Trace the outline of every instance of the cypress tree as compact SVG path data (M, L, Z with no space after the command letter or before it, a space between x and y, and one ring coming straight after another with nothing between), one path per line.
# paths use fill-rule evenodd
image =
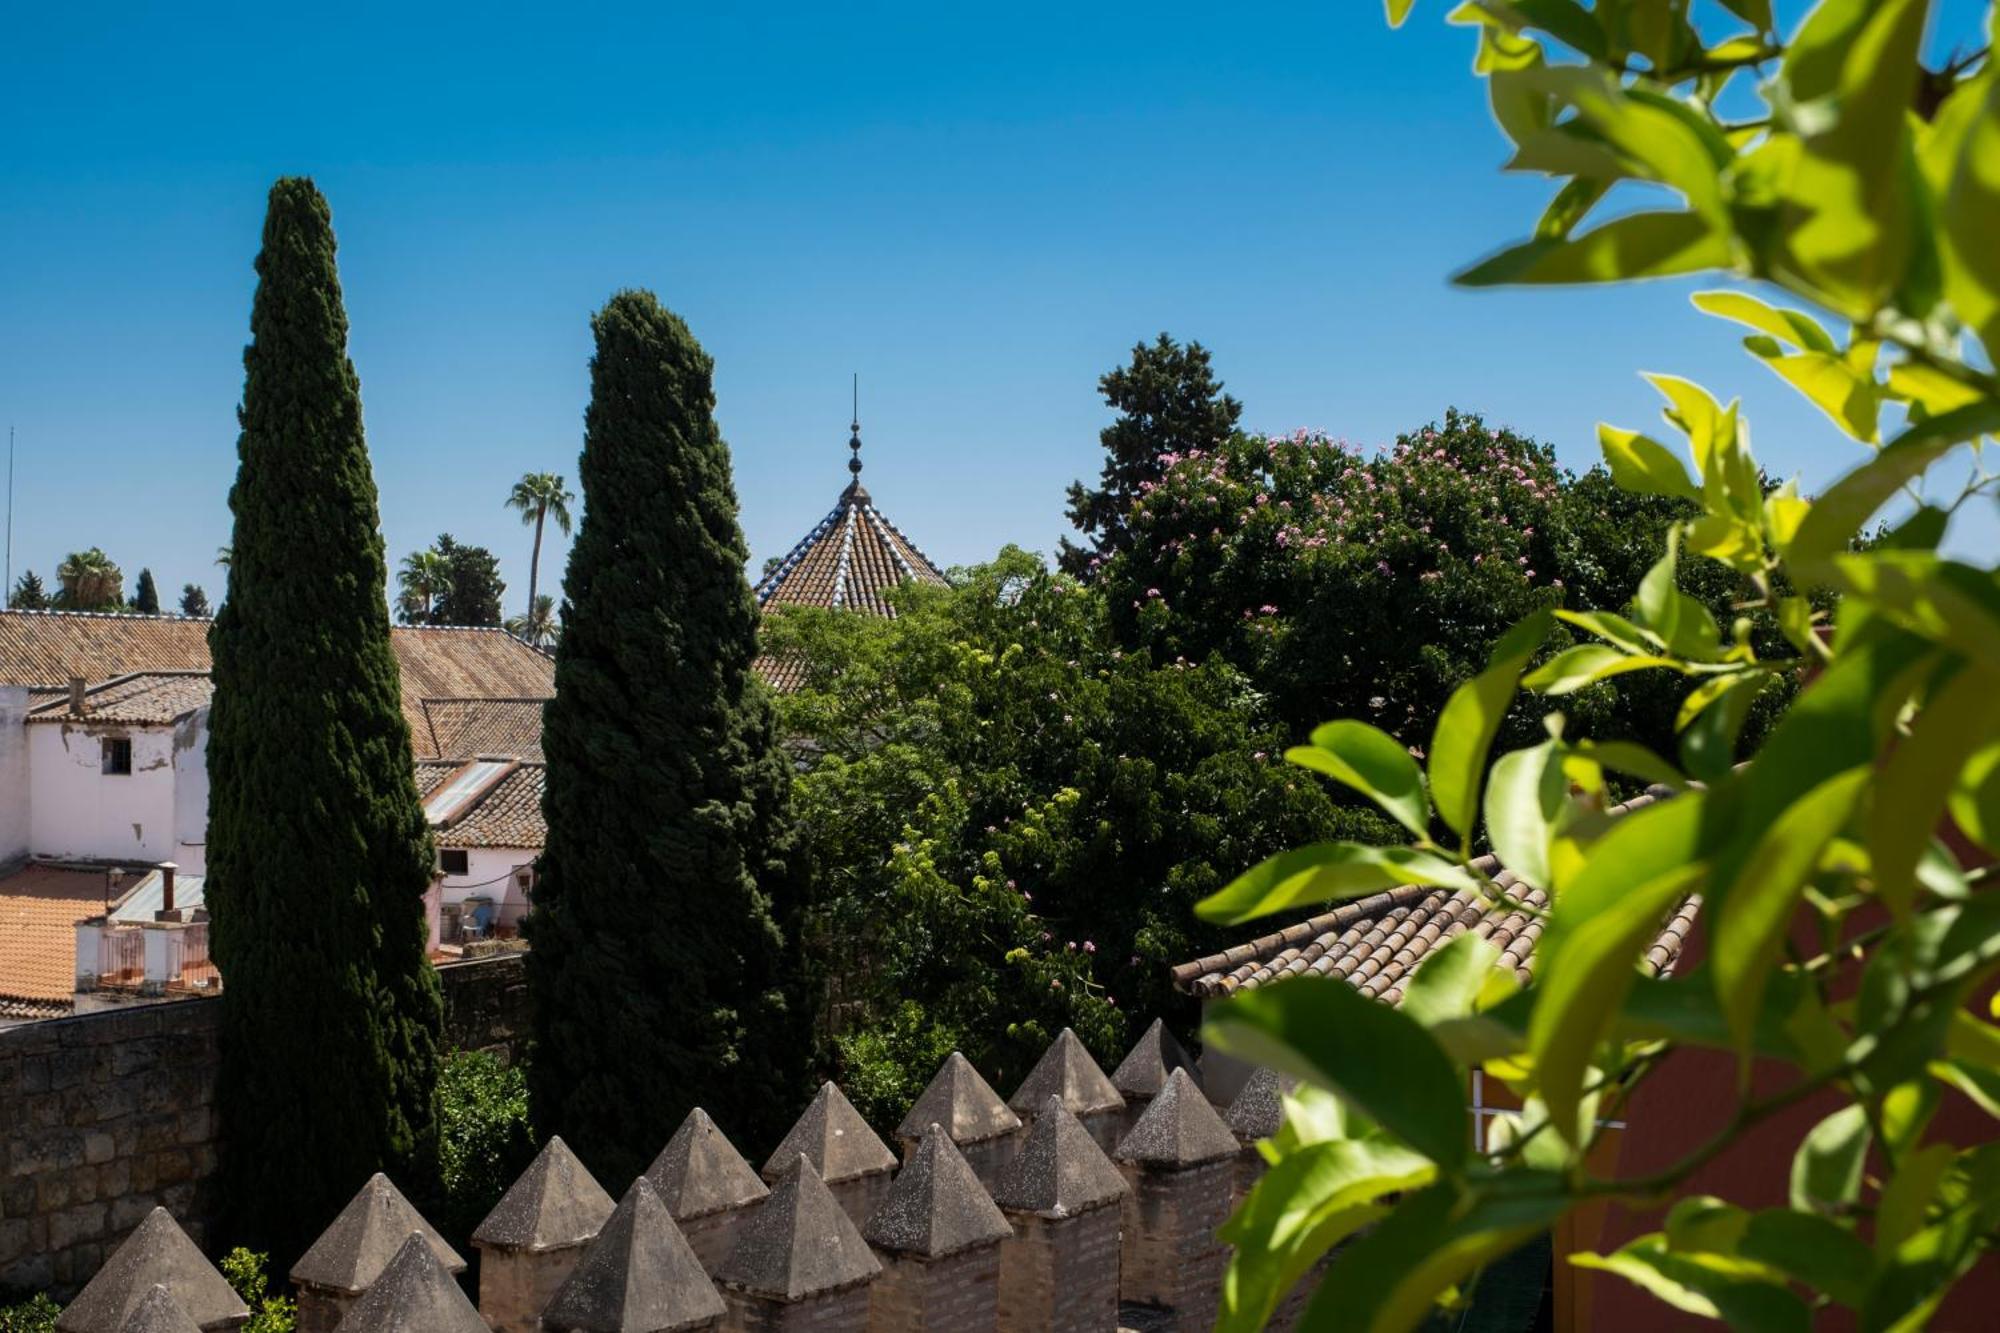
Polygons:
M137 586L132 605L133 611L140 614L159 615L160 603L156 584L150 568L142 568L137 581Z
M273 1252L281 1272L374 1170L423 1189L435 1154L434 1089L442 1008L421 905L435 857L418 798L384 591L388 574L338 278L328 205L308 178L284 178L270 190L246 362L228 592L210 632L214 688L207 755L211 781L206 888L215 957L225 981L222 1018L223 1199L233 1213L231 1239Z
M770 699L751 671L758 632L727 449L713 416L712 363L683 322L646 291L619 292L592 321L597 345L580 467L585 509L564 579L564 631L555 649L555 696L545 715L547 843L537 879L528 964L537 1042L529 1084L542 1129L561 1133L602 1179L631 1179L658 1149L660 1131L700 1103L748 1149L774 1143L803 1100L811 1027L784 928L795 907L788 765L778 744Z
M1130 365L1116 368L1100 378L1099 391L1120 416L1099 434L1106 457L1097 489L1073 482L1067 494L1070 521L1089 541L1085 546L1061 540L1058 562L1065 571L1087 579L1099 564L1131 546L1127 515L1148 485L1165 475L1164 454L1216 449L1229 439L1241 415L1242 403L1225 393L1212 372L1210 353L1198 341L1180 345L1163 331L1153 345L1135 344Z

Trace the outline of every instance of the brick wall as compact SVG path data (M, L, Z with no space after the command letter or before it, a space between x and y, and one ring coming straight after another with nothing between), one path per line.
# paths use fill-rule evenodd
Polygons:
M989 1333L996 1328L1001 1258L998 1242L935 1260L877 1251L884 1270L870 1288L869 1333L924 1333L928 1330L948 1330L952 1333Z
M93 1274L116 1245L155 1205L166 1207L205 1249L222 1239L211 1234L216 1202L211 1184L217 1154L215 1100L220 1000L188 1000L124 1008L0 1030L0 1289L48 1290L65 1299ZM528 1030L524 961L518 954L442 967L448 1045L519 1055Z
M1032 1214L1010 1214L1016 1235L1001 1242L1002 1264L998 1304L999 1326L1005 1333L1102 1333L1117 1326L1119 1295L1120 1207L1113 1203L1070 1218L1050 1219Z

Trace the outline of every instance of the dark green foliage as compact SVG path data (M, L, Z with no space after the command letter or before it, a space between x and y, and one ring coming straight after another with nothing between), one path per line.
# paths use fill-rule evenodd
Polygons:
M432 623L442 625L500 626L505 583L500 579L497 559L490 550L481 546L460 544L447 533L440 535L432 548L443 558L447 572L445 585L433 608Z
M1011 547L995 563L960 573L955 588L903 587L896 619L790 608L767 621L767 645L808 665L805 687L780 701L784 731L811 743L794 792L816 871L813 946L840 1001L842 1087L876 1123L892 1125L953 1048L1010 1089L1063 1025L1072 1026L1101 1059L1116 1060L1144 1022L1159 1014L1187 1035L1197 1015L1167 984L1167 966L1233 941L1233 933L1198 923L1190 905L1276 849L1327 836L1389 837L1374 814L1336 808L1318 781L1278 762L1279 737L1240 675L1224 664L1158 666L1115 645L1100 594Z
M126 609L121 568L101 548L92 547L85 550L68 554L57 568L58 590L51 602L55 608L72 611L113 612Z
M60 1306L44 1293L36 1293L22 1300L0 1306L0 1333L54 1333L56 1319L60 1313Z
M219 1263L219 1270L252 1312L242 1333L294 1333L297 1321L296 1302L287 1296L270 1292L267 1271L269 1255L239 1246L228 1252Z
M434 1093L441 1008L437 979L427 960L423 901L435 858L417 794L383 589L387 573L354 371L349 361L328 206L309 180L288 177L271 189L246 365L228 595L210 632L215 690L207 752L211 780L206 887L216 961L226 979L222 1036L223 1191L239 1237L288 1265L371 1172L383 1169L420 1194L435 1153Z
M1684 506L1675 501L1624 495L1598 469L1576 478L1559 468L1549 446L1450 410L1443 422L1400 436L1391 449L1370 457L1320 434L1236 435L1218 449L1171 455L1163 478L1146 488L1130 512L1131 546L1100 574L1120 640L1164 662L1220 655L1250 676L1296 738L1329 717L1352 716L1374 723L1414 746L1426 746L1444 699L1485 662L1491 643L1519 618L1542 606L1619 610L1629 601ZM1565 698L1563 705L1578 733L1640 739L1671 753L1677 692L1661 674L1634 673ZM1744 590L1721 565L1686 561L1680 581L1729 624L1729 603ZM1539 735L1539 712L1521 708L1502 737L1505 744L1531 744ZM1551 648L1571 641L1558 629Z
M1120 416L1099 435L1107 457L1097 489L1073 482L1067 493L1070 522L1090 540L1088 546L1062 541L1059 564L1066 572L1087 578L1101 561L1123 551L1129 543L1128 514L1134 502L1165 472L1164 456L1220 447L1231 435L1241 415L1242 405L1224 392L1212 373L1209 352L1197 341L1182 347L1163 331L1153 345L1135 344L1130 365L1109 372L1099 379L1100 392Z
M13 609L26 610L43 610L51 608L51 600L42 581L34 571L28 569L15 583L10 592L8 606Z
M593 320L596 349L580 472L585 508L564 580L563 632L556 648L556 692L545 721L548 838L528 928L537 1046L529 1077L539 1127L562 1134L602 1180L631 1180L689 1108L702 1104L748 1153L773 1144L803 1103L812 1029L784 928L797 906L787 760L778 745L771 701L751 671L758 632L727 449L713 417L712 362L683 323L646 291L618 293Z
M131 603L131 608L136 614L157 615L160 611L160 602L157 587L150 568L142 567L137 580L136 590Z
M460 1247L533 1158L537 1147L530 1118L527 1082L522 1069L508 1066L491 1053L467 1051L450 1054L442 1062L438 1084L439 1154L441 1203L433 1220Z
M193 618L207 618L212 612L204 590L200 585L190 583L184 585L179 603L181 614Z

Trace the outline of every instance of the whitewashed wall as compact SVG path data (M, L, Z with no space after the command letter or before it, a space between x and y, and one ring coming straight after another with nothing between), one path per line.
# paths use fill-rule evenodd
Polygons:
M466 897L476 895L490 897L497 903L525 905L527 900L514 881L513 872L518 867L531 864L540 853L535 849L501 848L468 848L468 870L464 875L448 875L443 878L442 902L447 903L462 903Z
M31 806L27 741L23 719L28 701L28 691L22 686L0 686L0 865L24 858L30 851L31 827L30 810Z
M204 874L209 796L209 779L206 761L209 709L204 707L177 722L175 729L174 771L174 816L176 848L173 858L184 874Z
M31 792L29 843L34 855L52 858L94 858L154 863L175 858L178 847L176 796L176 730L171 727L107 727L38 723L25 726ZM128 776L101 773L102 737L126 735L132 742L132 771Z

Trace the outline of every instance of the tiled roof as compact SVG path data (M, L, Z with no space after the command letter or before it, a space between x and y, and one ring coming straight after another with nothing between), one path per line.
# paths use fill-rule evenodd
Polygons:
M860 610L883 616L894 614L884 594L908 578L942 587L946 581L937 566L875 508L866 489L854 483L843 491L835 507L755 589L760 606L802 605Z
M108 723L130 725L166 725L209 705L213 691L210 676L205 672L140 672L114 678L86 690L85 713L73 713L66 690L31 708L26 720L32 723Z
M433 753L446 759L467 759L482 755L500 755L539 762L543 759L542 723L545 695L529 698L490 699L468 698L426 699L422 702Z
M97 682L138 673L205 672L212 666L206 637L211 621L169 616L56 612L0 611L0 683L48 689L64 687L72 674ZM551 656L496 628L396 626L390 631L401 674L404 713L412 728L414 749L419 758L439 757L425 704L442 700L546 699L554 694L554 665Z
M540 763L521 763L484 791L470 807L456 814L450 822L434 830L436 845L448 848L516 848L539 849L545 845L547 830L541 807L547 769ZM428 799L440 791L448 777L462 766L419 764L418 785Z
M1489 856L1473 864L1503 890L1507 901L1491 901L1468 891L1407 885L1346 902L1329 911L1228 950L1174 967L1171 978L1177 989L1208 999L1296 975L1333 976L1347 981L1364 994L1399 1004L1405 982L1430 951L1467 930L1485 937L1501 949L1501 961L1526 982L1531 979L1548 895L1521 882ZM1641 961L1642 969L1656 976L1672 973L1700 907L1700 897L1692 894L1677 905ZM1661 800L1666 789L1655 789L1609 811L1616 816Z
M53 1001L66 999L75 993L75 924L105 911L106 873L31 864L0 880L0 996L17 1001Z

